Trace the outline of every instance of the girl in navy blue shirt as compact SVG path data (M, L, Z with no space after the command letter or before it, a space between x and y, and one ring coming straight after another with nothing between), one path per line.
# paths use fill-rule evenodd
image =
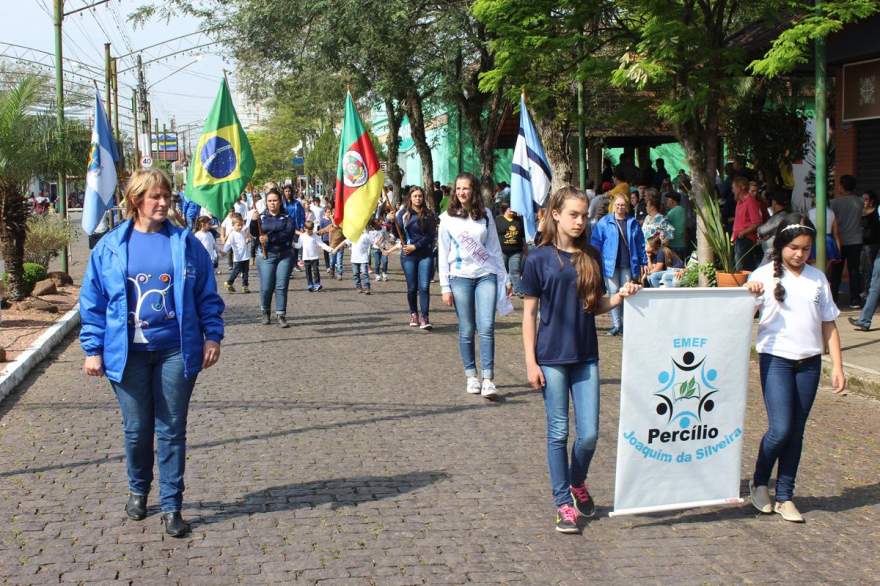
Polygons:
M595 316L620 305L624 298L637 292L640 287L633 283L624 283L614 295L606 296L600 253L588 243L587 232L588 201L584 193L572 187L564 187L550 196L540 244L526 259L521 280L524 299L522 328L528 379L534 390L542 390L547 418L547 447L549 470L556 510L556 530L565 533L581 532L580 517L594 515L595 507L585 482L598 434L599 396L598 350ZM570 463L567 455L569 395L573 401L577 436L572 449ZM535 329L540 308L540 325Z

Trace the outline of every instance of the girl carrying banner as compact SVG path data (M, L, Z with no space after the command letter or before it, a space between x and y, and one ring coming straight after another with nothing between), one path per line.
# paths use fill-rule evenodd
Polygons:
M534 390L542 390L547 418L547 455L554 502L557 509L556 530L563 533L581 532L580 517L591 517L596 510L585 481L598 436L599 398L598 342L594 317L621 305L623 298L635 294L641 286L624 280L614 294L607 296L600 252L589 244L586 231L588 224L588 202L584 193L572 187L563 187L550 197L547 204L548 214L543 225L541 243L527 256L520 282L524 297L522 330L528 379ZM576 426L576 439L572 447L570 462L567 454L569 397L573 401ZM540 324L536 331L536 321L540 309Z
M494 382L494 315L496 310L504 316L513 309L509 299L512 288L505 269L499 240L491 213L484 207L476 178L472 174L464 173L456 178L454 192L446 212L440 216L438 235L438 255L442 300L448 306L454 305L459 325L459 347L467 379L466 392L480 395L488 399L497 398L497 392ZM479 334L482 384L478 377L474 343L475 330Z
M761 440L753 478L750 482L750 494L753 505L763 513L779 513L786 521L803 522L803 518L792 500L806 422L817 391L821 372L821 354L827 346L832 360L831 384L835 393L843 392L846 381L842 367L841 344L835 321L840 312L832 298L830 287L824 273L807 263L816 234L813 226L806 216L794 213L787 216L777 229L773 244L772 263L763 265L752 273L746 286L757 298L760 315L756 346L759 357L761 384L770 427ZM773 466L778 462L774 501L772 505L768 485Z

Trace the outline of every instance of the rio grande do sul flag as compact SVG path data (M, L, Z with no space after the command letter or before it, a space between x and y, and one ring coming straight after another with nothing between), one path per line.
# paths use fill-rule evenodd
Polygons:
M247 136L238 119L226 81L225 76L206 120L204 130L192 157L186 186L185 197L208 209L215 217L222 219L237 200L253 174L256 164Z
M346 96L345 109L338 159L334 213L334 221L342 230L345 237L352 241L356 241L362 233L368 221L374 214L384 181L375 150L356 110L350 93Z

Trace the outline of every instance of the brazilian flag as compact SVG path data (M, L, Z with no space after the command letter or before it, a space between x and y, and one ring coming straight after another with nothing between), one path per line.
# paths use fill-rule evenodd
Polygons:
M202 135L192 156L185 193L186 198L206 208L216 217L222 220L239 197L252 177L256 164L247 136L237 116L225 78L224 78L207 119Z

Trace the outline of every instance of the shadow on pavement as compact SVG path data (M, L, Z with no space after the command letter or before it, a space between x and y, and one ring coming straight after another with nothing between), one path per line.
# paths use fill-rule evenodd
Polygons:
M207 510L203 517L191 519L193 526L208 525L239 517L255 514L303 509L329 505L333 510L396 497L447 479L449 475L442 471L419 471L389 476L364 476L323 480L277 486L247 494L233 502L203 501L183 506L189 509Z

